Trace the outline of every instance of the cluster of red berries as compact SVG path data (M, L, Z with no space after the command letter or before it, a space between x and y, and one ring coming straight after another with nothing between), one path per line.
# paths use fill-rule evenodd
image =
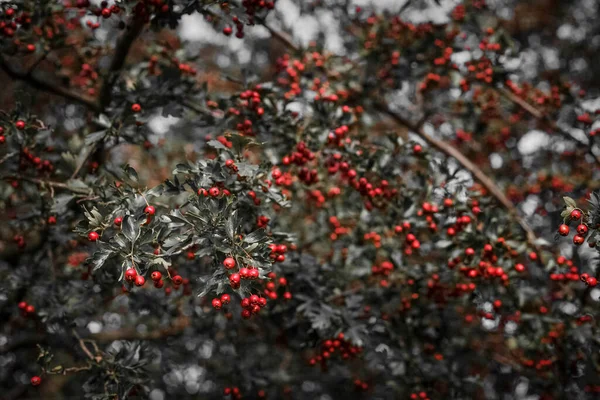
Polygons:
M275 282L277 282L280 288L284 289L283 298L286 300L291 300L292 296L291 292L287 291L287 279L284 277L280 277L277 279L276 273L270 272L267 276L271 281L267 282L264 289L263 293L272 300L276 300L278 297L277 290L278 288Z
M293 163L299 166L305 165L306 163L315 159L315 155L307 146L305 142L299 142L296 146L296 151L291 154L292 155L282 157L282 161L283 165L289 165Z
M274 168L271 174L272 178L275 180L275 184L279 186L287 186L287 187L291 186L293 182L292 175L288 172L283 173L279 168Z
M257 223L256 223L258 228L265 228L268 224L270 222L270 218L264 215L259 215L257 218Z
M20 168L23 170L27 169L30 165L36 168L40 172L46 171L50 172L54 170L54 166L51 161L47 160L43 160L39 157L34 154L29 148L25 147L22 151L23 156L20 160ZM24 129L24 121L17 121L16 125L18 129ZM20 125L18 125L20 122L23 123L23 127L19 128Z
M34 314L35 312L35 307L32 305L24 301L22 301L18 303L18 307L21 311L24 317L25 316L30 316Z
M537 363L533 360L529 359L526 359L522 361L522 365L529 368L534 368L537 370L542 370L552 366L553 362L553 360L549 359L539 359Z
M256 315L260 312L261 308L265 307L267 303L267 298L263 297L254 294L246 298L243 298L240 303L242 308L241 316L245 319L249 319L252 315Z
M430 400L426 391L421 391L417 393L416 392L410 394L410 399L413 400Z
M336 337L323 341L319 354L309 360L309 365L315 365L320 362L323 367L326 365L326 361L336 354L338 354L342 360L347 360L361 353L363 349L359 346L355 346L349 341L344 338L344 334L340 333Z
M28 12L24 11L20 14L18 14L18 10L11 7L7 7L4 11L0 13L0 18L3 18L0 22L0 31L2 35L8 38L13 38L18 27L22 27L26 28L31 25L31 18ZM35 45L27 45L28 52L32 52L29 46L33 46L33 52L35 49Z
M350 143L350 138L346 137L349 132L349 129L347 125L343 125L331 131L328 135L328 143L333 144L340 147L344 147L344 143Z
M371 267L371 271L373 275L382 275L387 276L393 271L394 267L393 263L389 261L383 261L378 265L374 265Z
M588 276L590 275L586 273L582 273L580 277L581 281L585 283L589 286L591 287L595 287L598 283L598 282L597 278L593 276Z
M230 396L234 399L241 399L242 396L239 388L237 387L225 387L223 391L224 396Z
M361 391L367 391L370 387L370 385L366 382L362 380L357 378L358 379L354 379L353 383L356 390Z
M231 192L227 189L221 189L216 186L214 186L207 190L203 188L199 188L197 192L198 196L209 197L207 196L214 197L218 197L221 195L227 196L231 195Z
M341 224L339 220L336 216L331 216L330 218L329 216L329 221L330 225L334 228L334 233L333 231L330 235L330 239L334 241L338 239L339 236L344 235L349 233L350 229L346 227L341 226Z
M224 294L219 297L213 299L211 303L213 307L215 310L219 310L225 305L229 304L231 300L231 298L229 294Z
M580 245L585 242L585 238L589 230L587 225L581 221L583 215L580 209L573 209L570 214L569 217L571 221L578 221L579 223L576 228L577 234L573 238L573 243L576 245ZM570 229L567 224L562 224L559 226L558 233L562 236L568 236ZM590 243L591 247L595 244Z
M16 243L18 247L22 249L23 248L26 246L26 242L24 236L19 234L16 234L15 236L14 234L13 241Z
M288 249L287 245L283 244L273 244L273 243L269 245L270 251L271 249L270 258L274 260L274 262L284 262L285 260L285 254L288 250Z

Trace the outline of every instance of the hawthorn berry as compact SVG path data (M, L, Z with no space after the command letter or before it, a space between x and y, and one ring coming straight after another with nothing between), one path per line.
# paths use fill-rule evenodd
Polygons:
M231 257L227 257L223 262L223 266L224 265L226 269L233 269L236 265L235 259Z
M33 376L32 378L31 376L30 382L32 386L38 386L40 385L42 381L40 377L38 376Z
M566 236L568 235L570 230L568 225L565 224L561 224L559 227L558 232L561 236Z
M97 232L93 231L88 233L88 237L89 241L95 242L96 241L99 239L99 234Z
M140 104L136 103L131 106L131 111L135 113L139 113L140 112L142 108Z
M140 287L144 285L145 283L145 278L143 276L139 275L135 277L135 281L134 282L136 286Z
M116 217L113 222L115 224L113 225L120 226L122 224L123 218L121 217Z
M584 243L585 239L585 237L581 235L578 234L573 237L573 243L576 245L580 245Z
M137 276L138 275L136 269L134 268L128 268L125 273L125 280L129 282L133 282Z
M228 294L223 294L220 299L222 304L225 305L230 303L231 299L230 295Z
M176 285L181 285L183 281L183 279L180 275L176 275L172 277L173 284Z
M579 224L576 229L579 234L582 235L586 235L588 231L588 227L584 224Z
M150 216L151 216L155 215L155 211L156 211L154 206L149 205L144 209L144 213Z
M157 281L161 280L162 276L162 273L158 271L153 271L151 274L151 279L156 282Z
M220 299L216 298L215 297L212 301L212 305L214 309L219 310L221 309L222 305L222 303Z
M235 289L235 288L239 288L241 279L239 274L237 273L235 273L229 276L229 278L231 287Z
M211 197L215 197L219 196L220 192L219 188L215 187L213 187L209 189L209 194Z
M15 127L19 130L24 130L26 125L25 121L19 120L15 123Z
M577 220L581 219L582 215L581 211L578 209L574 209L570 214L570 218L573 220Z

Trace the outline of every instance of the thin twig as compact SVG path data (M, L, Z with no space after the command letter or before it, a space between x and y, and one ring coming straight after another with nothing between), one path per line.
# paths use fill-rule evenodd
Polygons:
M25 181L37 184L43 186L47 186L53 188L58 188L70 191L74 193L83 194L89 195L91 193L88 190L77 188L70 187L67 183L52 181L41 180L43 179L17 175L19 176L4 176L0 178L0 179L5 180L18 180Z

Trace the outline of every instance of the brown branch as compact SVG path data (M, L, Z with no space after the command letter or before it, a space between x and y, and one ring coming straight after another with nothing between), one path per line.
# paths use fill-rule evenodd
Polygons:
M72 101L83 105L89 108L97 111L99 109L98 105L93 98L77 93L66 88L55 82L46 79L34 73L34 71L23 72L8 64L4 58L0 55L0 67L7 75L16 80L20 80L26 83L36 89L57 95Z
M18 180L25 181L37 184L43 186L47 186L53 188L58 188L70 191L74 193L90 195L88 191L84 189L80 189L71 187L67 184L62 182L51 181L47 181L37 178L22 176L4 176L0 178L0 179L5 180Z
M461 166L471 173L477 181L483 185L492 197L496 199L516 220L527 235L527 242L539 252L536 242L537 237L534 231L524 219L520 217L518 211L512 202L507 198L502 189L498 187L494 181L490 178L476 165L465 156L456 148L450 144L430 136L419 126L409 121L393 111L386 105L377 103L376 107L379 111L387 115L397 123L406 127L412 131L433 147L445 154L457 160Z
M180 334L192 323L188 317L179 317L174 321L172 325L166 328L156 329L146 332L140 332L135 329L136 328L116 330L117 331L102 332L90 335L88 339L94 340L100 342L109 342L119 340L156 340L172 336L176 336Z
M264 19L260 18L255 18L263 27L267 29L273 38L280 42L286 47L290 49L295 51L299 51L300 47L294 43L290 37L286 34L275 29L268 25Z
M568 140L574 141L580 145L585 147L590 155L595 159L596 163L600 165L600 157L593 153L591 148L588 143L582 141L571 135L568 131L561 127L546 114L534 106L504 87L494 88L501 95L508 100L518 105L535 118L540 121L546 122L551 130L558 132L563 137Z
M115 52L112 58L111 63L105 76L103 84L100 91L99 102L99 107L101 111L110 103L112 90L117 81L124 66L131 47L136 39L142 31L145 24L143 19L134 15L132 22L118 40L115 48Z

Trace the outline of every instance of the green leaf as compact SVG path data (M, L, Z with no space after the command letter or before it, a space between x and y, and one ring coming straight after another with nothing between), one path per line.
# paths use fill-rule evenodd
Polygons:
M564 195L563 199L567 207L576 208L577 208L577 203L572 198L565 196Z

